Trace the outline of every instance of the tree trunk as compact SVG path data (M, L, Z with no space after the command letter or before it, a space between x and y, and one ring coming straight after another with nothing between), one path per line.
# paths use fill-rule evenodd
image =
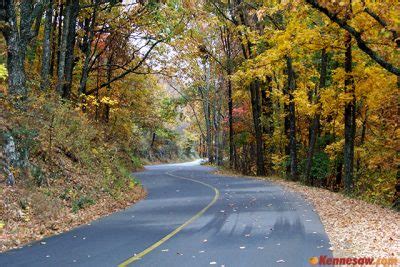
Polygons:
M345 191L349 193L353 191L354 183L353 164L354 166L354 146L355 132L356 124L355 126L356 107L355 98L354 81L352 75L352 57L351 38L351 34L346 34L346 39L345 46L346 44L345 61L345 70L346 74L345 83L345 92L352 95L352 100L345 104L344 120L345 124L344 135L345 139L343 160L344 164L344 181Z
M393 201L393 207L398 210L400 210L400 164L397 165L396 181L395 190ZM400 76L397 76L397 88L400 89ZM398 103L397 115L399 116L400 114L400 106Z
M85 59L84 64L82 68L82 72L79 91L82 94L86 94L86 87L88 79L89 73L89 68L91 57L91 43L93 42L94 36L94 29L96 21L97 11L97 4L96 4L93 10L93 11L89 24L86 28L86 34L87 38L84 38L87 40L85 52Z
M77 19L79 12L80 7L78 0L72 0L72 3L70 5L70 17L68 20L68 24L64 25L68 27L68 33L66 43L67 41L67 46L65 58L65 82L63 88L63 98L70 98L72 83L73 72L75 60L74 52L76 37L76 29Z
M262 111L261 112L260 82L257 80L251 82L250 87L250 91L252 107L253 122L254 126L256 143L256 157L257 175L261 176L265 175L264 160L264 145L262 133L261 115Z
M228 77L228 113L229 133L229 165L231 169L234 167L234 161L235 156L234 147L234 139L233 120L233 109L232 90L232 82L230 77Z
M57 66L58 67L53 70L53 75L58 76L58 70L60 65L61 55L62 40L63 32L63 14L65 13L64 6L62 0L59 0L59 11L58 20L57 39L57 65L56 63Z
M366 107L364 119L362 123L361 135L359 145L360 147L363 146L364 142L365 142L367 126L368 118L368 107ZM360 156L357 157L356 166L357 176L359 176L359 172L361 164L361 160Z
M49 72L52 78L53 76L54 78L54 71L56 62L57 49L56 51L57 47L58 41L56 41L57 33L57 24L59 17L59 8L61 8L58 2L56 3L55 3L53 7L54 11L54 15L52 25L52 41L50 67ZM53 1L55 0L51 0Z
M289 125L289 144L290 166L290 175L293 180L297 180L297 156L296 127L296 121L295 106L293 93L296 87L295 80L295 75L292 64L292 59L289 57L286 58L288 77L288 84L287 84L289 100L288 109L289 112L287 116Z
M309 146L307 156L306 168L305 172L306 180L308 184L313 185L314 183L313 177L311 175L311 168L312 168L314 152L320 124L320 112L318 108L312 121L312 125L310 130L309 141ZM319 86L315 88L315 104L319 105L320 90L326 86L327 65L328 57L326 51L326 49L322 49L321 56L320 77Z
M49 88L50 82L49 77L50 79L50 69L52 54L51 56L52 48L51 50L52 36L53 36L52 31L53 27L52 23L53 15L53 0L50 0L46 9L45 18L44 32L43 43L42 54L41 77L41 84L40 86L42 90L47 89Z
M342 178L343 174L342 171L343 167L343 163L341 159L337 159L336 166L336 170L335 179L336 187L340 188L342 183Z
M205 124L206 125L205 146L206 146L205 153L206 157L210 163L214 162L212 139L211 125L210 110L208 92L203 92L203 88L199 88L198 90L199 90L202 100L203 111ZM204 90L207 91L207 89Z
M272 88L271 84L272 80L270 77L267 77L267 84L263 85L261 90L262 106L262 116L264 120L264 124L262 128L263 134L267 136L271 141L273 133L273 125L272 121L273 109L273 105L271 96L272 92ZM264 152L266 152L266 156L265 161L266 173L272 174L272 159L273 147L270 145L267 147L264 142Z
M227 76L228 82L227 80L228 98L228 113L229 135L229 166L231 169L234 168L235 158L234 136L233 123L233 110L232 87L232 83L231 76L233 72L232 52L231 37L231 33L229 29L226 30L225 38L222 37L224 45L225 54L227 59L226 70L227 68Z
M66 5L65 8L65 12L63 22L61 37L61 41L59 44L59 52L58 69L57 74L58 72L58 77L57 90L60 95L64 97L64 86L66 82L65 71L66 56L67 50L68 41L69 29L68 24L69 26L69 20L71 16L71 9L70 0L68 0Z
M207 157L209 162L212 163L214 162L213 148L212 141L212 131L211 118L210 99L209 95L210 87L210 66L207 62L209 61L205 60L207 61L204 63L205 79L205 88L203 89L199 86L199 90L202 100L203 106L203 110L206 127L206 137L207 151L206 149Z
M14 96L26 98L27 94L26 81L25 68L24 70L25 53L26 47L23 47L23 43L21 39L20 32L18 27L16 6L14 0L10 0L7 4L5 17L8 27L3 27L2 32L5 38L7 49L7 61L9 94Z
M217 75L217 73L214 73L214 84L213 105L213 114L214 136L214 141L215 161L218 166L222 165L223 150L221 146L222 141L221 134L221 105L223 92L219 92L220 88L218 84Z
M110 81L112 76L112 61L114 53L113 52L108 56L107 61L107 81ZM104 115L104 120L107 124L109 122L110 112L111 108L108 102L105 104ZM107 87L107 94L108 98L110 96L111 88L111 83L109 83Z
M214 157L212 141L213 136L212 135L211 119L210 117L211 111L209 103L208 104L209 99L207 96L204 109L205 111L205 118L207 133L206 132L207 152L207 156L208 160L210 163L214 163Z
M264 145L262 133L261 116L262 112L261 107L260 84L259 80L255 80L250 83L249 88L251 100L252 108L252 113L254 129L255 133L256 145L256 157L257 175L265 175L264 156ZM246 60L252 58L256 55L252 49L253 45L246 33L240 31L239 34L243 56ZM238 9L237 11L238 18L238 22L240 25L249 26L247 22L247 15L243 9ZM235 2L235 6L240 6L243 2L240 0Z

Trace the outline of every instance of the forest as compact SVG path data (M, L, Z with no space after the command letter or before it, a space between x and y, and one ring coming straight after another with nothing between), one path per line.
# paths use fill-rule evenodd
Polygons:
M376 203L399 206L399 132L398 123L400 78L399 73L399 17L400 5L394 1L307 1L207 1L203 4L192 4L191 8L197 10L189 38L181 55L190 58L189 82L182 85L189 99L195 100L205 122L198 124L201 154L214 164L227 166L244 174L265 176L276 175L312 186L322 187L352 195ZM198 50L198 59L191 59L196 46Z
M145 163L179 161L195 157L207 158L208 163L246 175L274 176L341 193L373 203L400 209L400 160L399 98L400 78L400 5L398 1L334 0L80 0L0 0L0 182L1 186L0 227L12 232L23 224L26 228L35 220L44 221L39 232L41 236L64 228L54 223L67 213L75 224L79 223L74 214L91 207L101 207L103 212L140 199L144 194L139 181L130 178L131 171L139 170ZM32 229L24 238L38 234Z
M186 64L182 75L190 76L180 85L193 110L202 113L196 124L201 154L214 164L227 166L244 174L265 176L276 175L307 184L345 193L376 203L398 206L399 192L399 162L398 95L400 83L399 67L399 5L394 2L342 1L206 1L202 3L193 3L187 8L196 12L188 30L189 34L180 54ZM192 57L197 47L197 58Z

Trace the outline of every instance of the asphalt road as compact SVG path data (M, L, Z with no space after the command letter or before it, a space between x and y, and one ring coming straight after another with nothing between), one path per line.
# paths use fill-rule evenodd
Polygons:
M135 174L148 190L148 197L131 207L63 234L51 237L16 250L0 254L0 266L119 266L172 266L176 267L215 266L310 266L308 259L313 256L326 255L331 256L329 241L318 216L313 210L312 206L296 194L286 191L281 187L272 183L252 179L212 175L211 168L199 166L199 161L192 163L150 166L143 172Z

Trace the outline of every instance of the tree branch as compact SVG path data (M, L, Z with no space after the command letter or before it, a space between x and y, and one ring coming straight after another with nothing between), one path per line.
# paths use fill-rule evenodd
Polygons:
M98 90L107 86L114 82L123 78L127 75L134 72L140 67L142 66L142 65L148 57L153 49L160 43L164 40L162 38L161 40L157 40L149 49L138 63L133 67L126 70L117 76L111 79L111 80L101 84L100 86L95 88L91 90L86 92L87 95L89 95L97 91Z
M205 135L203 130L201 126L201 124L199 120L196 112L194 108L190 102L190 101L183 93L170 83L167 84L182 97L187 102L193 113L193 114L195 117L197 125L201 133L202 138L205 138Z
M394 30L390 29L387 29L388 26L386 22L380 17L370 9L367 6L366 8L365 6L364 11L378 22L381 26L385 28L392 33L392 39L396 44L399 49L400 47L400 41L398 33Z
M364 52L373 60L385 69L390 72L400 77L400 68L395 66L387 61L385 60L369 47L366 42L362 38L361 33L347 23L345 20L341 19L335 14L331 12L325 7L319 4L317 0L304 0L308 3L314 8L326 15L330 19L353 36L356 41L359 48Z

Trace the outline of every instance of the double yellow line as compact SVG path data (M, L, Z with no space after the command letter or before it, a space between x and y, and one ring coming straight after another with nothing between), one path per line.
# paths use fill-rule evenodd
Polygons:
M211 202L204 208L188 220L173 231L158 241L147 248L141 252L129 258L117 266L120 267L125 267L134 262L138 260L158 247L174 236L178 233L184 228L194 221L202 215L219 199L220 193L218 189L209 184L200 181L185 177L176 175L169 173L164 174L177 178L191 181L197 183L201 184L214 190L215 194Z

